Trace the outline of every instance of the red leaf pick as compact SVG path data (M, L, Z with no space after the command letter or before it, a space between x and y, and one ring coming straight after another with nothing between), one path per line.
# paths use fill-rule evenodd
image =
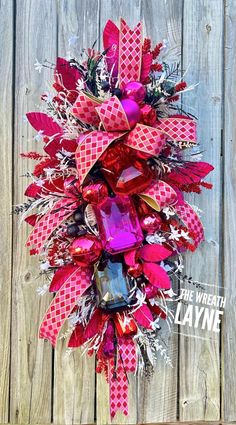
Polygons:
M57 153L64 150L71 153L75 153L76 150L78 145L77 141L74 139L64 139L60 137L56 137L56 138L46 143L44 147L44 151L51 157L56 157Z
M64 283L68 278L78 267L78 266L73 265L69 264L57 270L54 275L49 288L49 292L56 292L61 288Z
M96 309L91 318L85 330L84 337L86 341L96 335L99 331L103 320L103 314L100 309Z
M136 255L137 251L136 250L132 250L124 253L124 258L126 265L130 266L134 266L136 263Z
M57 60L56 67L54 73L55 82L59 84L59 85L63 85L67 90L76 90L76 84L78 80L82 78L82 74L79 71L79 70L74 67L70 66L69 62L63 58L58 57Z
M31 112L26 114L28 120L33 128L37 131L43 131L43 135L49 136L49 137L53 136L57 134L62 134L62 129L51 117L44 113L40 112Z
M63 193L64 191L64 179L63 177L59 177L50 181L51 180L45 180L42 187L42 191L44 194L57 193Z
M173 171L167 175L167 180L179 185L184 185L193 183L197 183L199 182L209 174L214 168L211 164L204 162L186 162L183 167L179 167L175 168L175 171Z
M170 289L171 287L171 282L169 277L165 270L160 266L154 263L144 263L143 266L143 271L145 275L151 284L156 287L162 289Z
M144 305L141 305L139 309L138 309L132 313L135 319L138 323L140 325L148 329L152 329L152 323L154 319L150 310L145 303Z
M42 187L38 185L35 183L31 183L26 189L24 193L25 196L34 198L38 196L41 192L42 191Z
M119 43L119 30L114 23L110 20L108 20L105 26L103 33L103 40L104 50L108 49L106 56L106 60L108 67L109 73L112 69L113 65L114 65L112 76L116 77L118 73L118 65Z
M155 304L153 305L149 304L149 306L152 312L163 319L166 320L167 316L167 315L164 310L161 309L160 306L159 306Z
M68 347L73 348L81 346L85 341L84 338L84 329L82 325L83 324L78 323L75 328L70 338L68 343Z
M139 256L145 261L150 262L156 262L164 260L172 254L172 251L166 248L159 244L149 244L151 245L146 245L140 248L139 252Z
M37 221L39 216L37 214L33 214L29 216L24 219L26 223L34 227Z

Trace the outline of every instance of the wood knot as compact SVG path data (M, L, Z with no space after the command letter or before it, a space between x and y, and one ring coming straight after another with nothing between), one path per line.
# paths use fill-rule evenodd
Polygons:
M29 281L31 277L31 273L29 272L27 272L24 277L25 282L29 282Z
M211 26L212 25L208 24L206 26L207 33L209 34L211 30Z

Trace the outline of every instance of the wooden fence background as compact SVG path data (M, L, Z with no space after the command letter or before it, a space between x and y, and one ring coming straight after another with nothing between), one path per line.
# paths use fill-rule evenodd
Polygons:
M28 229L23 225L19 231L17 219L9 214L13 204L22 202L26 180L20 177L31 165L19 159L19 153L28 150L35 150L36 142L32 140L33 133L22 117L29 110L34 110L40 102L40 94L47 89L47 82L51 80L51 70L45 70L40 74L33 68L36 58L40 61L46 58L54 62L57 54L66 55L68 51L68 38L76 34L80 47L90 46L97 38L101 44L101 32L106 20L110 18L117 21L121 15L132 25L143 19L145 31L156 43L164 38L169 40L173 57L179 58L185 68L190 65L187 80L191 83L200 83L194 92L189 93L186 101L195 111L199 119L199 140L205 152L203 158L214 164L215 170L211 178L214 184L214 191L205 191L195 203L206 211L203 220L206 231L206 240L196 254L186 257L187 271L196 279L220 285L231 301L227 307L220 336L216 339L197 339L175 334L169 335L169 351L175 361L174 369L166 367L161 361L150 383L138 376L130 381L130 418L117 417L115 423L191 421L236 421L236 345L235 318L236 278L235 262L236 250L236 224L235 213L236 199L235 140L236 120L236 0L0 0L0 37L1 41L0 64L0 152L0 198L3 205L0 228L0 251L2 268L0 280L0 423L39 424L108 423L108 388L103 378L94 374L94 359L81 358L78 351L69 358L65 357L65 343L60 341L54 353L48 343L37 339L37 329L51 297L38 297L35 290L41 283L37 276L38 272L37 259L30 258L24 246Z

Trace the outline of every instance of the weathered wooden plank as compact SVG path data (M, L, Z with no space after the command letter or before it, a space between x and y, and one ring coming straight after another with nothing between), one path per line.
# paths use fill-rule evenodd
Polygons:
M233 0L225 1L225 29L226 33L225 40L225 83L224 100L225 104L224 115L224 124L225 128L224 135L223 155L224 191L223 189L224 199L223 238L223 270L225 294L227 301L224 324L222 335L222 417L228 421L236 421L236 401L234 395L236 391L236 377L234 372L235 368L236 338L235 330L236 316L235 302L236 296L236 278L234 269L236 250L235 242L236 232L235 209L236 193L235 144L236 130L235 126L236 120L235 92L236 64L235 60L236 48L236 2Z
M177 386L178 364L178 337L176 333L172 333L176 329L173 327L170 334L168 327L163 322L160 334L160 343L167 348L167 352L172 361L173 368L165 364L164 360L160 357L154 374L150 381L144 377L139 377L139 393L138 404L139 408L138 417L138 422L163 422L176 420L177 412ZM182 24L182 1L168 0L169 1L159 3L154 0L142 3L142 17L145 27L145 34L151 37L154 43L158 43L164 39L168 40L169 46L166 59L169 62L177 61L181 63L181 56L182 34L181 28Z
M2 268L0 279L0 309L1 313L0 330L0 362L1 366L0 381L0 422L8 422L9 388L10 341L11 296L11 281L12 259L11 251L12 247L12 223L10 218L10 214L12 207L12 174L13 170L12 157L12 141L13 137L12 124L13 84L13 38L14 34L13 23L13 1L2 1L0 4L0 43L1 47L0 66L1 77L0 82L1 101L0 108L0 122L1 154L2 164L0 172L0 197L4 207L2 211L0 226L0 238L1 242L0 249Z
M141 0L122 0L118 2L115 0L101 0L100 23L100 44L102 49L102 31L108 19L113 20L119 28L119 18L123 17L131 27L136 25L140 21L141 7ZM105 424L110 423L109 404L109 387L104 376L99 374L97 377L97 424ZM137 378L132 375L129 378L129 416L127 417L118 412L113 422L120 423L120 424L127 423L137 423L137 411L138 407L137 400Z
M192 93L187 93L183 98L186 108L191 107L193 112L199 118L198 127L198 139L204 152L203 159L215 165L215 171L207 180L215 183L212 191L205 191L199 196L188 197L193 204L204 210L202 218L205 229L205 241L195 254L186 255L186 273L196 280L216 285L211 289L217 294L219 290L217 286L221 284L220 279L220 264L219 247L221 204L221 166L220 161L221 139L222 77L223 2L219 0L212 1L204 0L197 2L193 0L186 0L184 4L183 29L183 66L185 70L190 65L186 78L189 83L201 83ZM220 347L218 334L211 333L201 334L207 340L191 337L189 335L199 336L199 330L182 325L179 330L188 336L180 336L179 407L179 419L184 421L199 420L218 420L220 416L220 374L219 353Z
M48 306L50 298L46 296L42 299L36 295L36 288L42 284L42 279L37 279L38 271L38 259L31 259L24 246L28 230L24 224L19 231L18 219L14 220L13 257L13 272L11 350L11 390L10 421L16 423L34 423L51 422L51 363L52 353L50 344L38 339L37 330L40 322ZM41 60L54 58L56 54L56 3L52 0L46 2L42 0L22 0L15 2L16 6L15 83L15 130L14 153L14 204L22 203L24 191L27 183L26 178L19 177L28 170L32 170L33 164L18 158L21 152L40 149L32 136L36 134L23 119L24 114L30 110L36 110L40 102L40 95L47 87L46 82L51 79L51 72L44 69L40 75L34 68L35 59Z
M90 358L85 354L82 358L80 349L75 350L70 356L66 356L66 341L59 341L55 351L54 376L54 404L53 408L54 414L54 422L58 424L85 423L89 423L94 422L95 380L95 367L94 358ZM81 1L71 1L65 0L58 3L58 55L65 57L70 53L79 56L83 48L91 47L94 42L98 39L99 23L99 0L93 0L89 2L85 0Z

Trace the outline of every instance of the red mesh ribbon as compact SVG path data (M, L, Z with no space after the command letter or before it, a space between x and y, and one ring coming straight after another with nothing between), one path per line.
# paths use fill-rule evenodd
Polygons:
M38 254L42 251L43 246L52 233L65 219L71 215L72 211L74 211L78 205L78 201L71 198L62 198L54 204L53 208L38 221L33 230L29 236L25 246L34 246L33 254Z
M92 274L92 270L89 268L77 268L67 279L56 295L49 307L43 319L39 332L39 337L49 340L54 347L56 344L57 338L61 328L63 324L68 317L70 313L75 305L78 299L86 290L90 285Z
M119 42L119 81L121 89L126 83L132 81L139 81L141 75L142 53L142 25L140 22L132 31L123 19L121 19L120 31Z
M186 202L183 203L175 206L176 213L177 213L179 217L187 227L195 236L193 240L194 242L194 246L197 247L204 239L204 231L203 226L198 216L192 207Z
M119 350L116 368L115 369L114 359L109 360L109 374L110 396L110 412L112 419L118 410L120 410L126 415L128 415L128 385L127 372L135 372L136 368L136 363L137 359L136 348L134 341L130 338L121 337L118 341Z

